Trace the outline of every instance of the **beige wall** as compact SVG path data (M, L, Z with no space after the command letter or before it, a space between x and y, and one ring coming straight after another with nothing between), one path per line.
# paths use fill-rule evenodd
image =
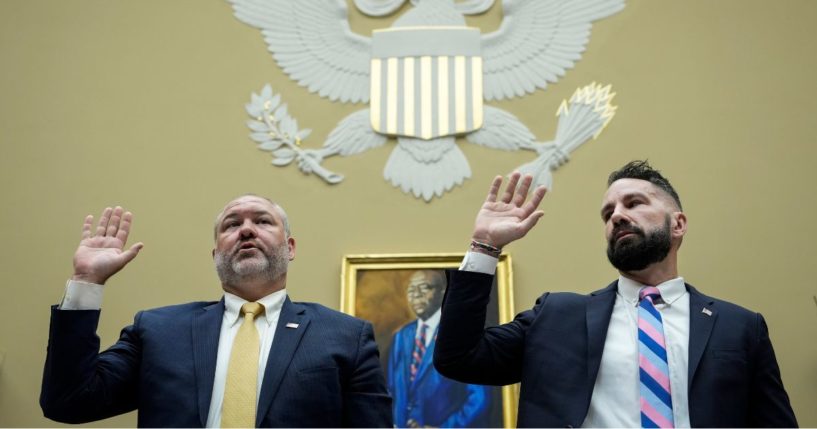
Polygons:
M361 106L337 105L309 93L286 78L267 53L259 32L234 19L228 2L216 0L89 1L2 0L0 4L0 270L4 278L0 318L0 426L52 426L36 405L48 331L48 306L60 298L83 217L110 204L124 204L136 214L133 238L147 244L140 256L108 285L99 334L108 346L139 309L196 299L217 299L220 292L210 258L212 217L231 196L249 191L269 196L288 208L299 255L291 270L289 292L296 300L315 301L338 309L340 264L343 254L465 251L473 217L491 178L533 158L531 153L501 153L460 142L473 170L473 179L430 205L403 194L382 180L382 169L394 143L360 155L326 161L327 167L346 174L344 183L332 187L293 168L275 168L247 137L243 104L267 81L282 94L301 125L315 130L304 145L318 148L335 123ZM817 66L817 2L810 0L631 1L623 12L597 23L583 59L560 82L521 100L493 103L518 115L542 141L553 137L555 107L577 87L595 80L615 85L618 114L599 139L575 151L571 162L555 174L555 188L544 203L546 215L528 237L508 248L515 260L516 309L527 308L546 289L590 292L616 277L606 260L598 211L606 173L631 159L648 158L674 181L684 201L691 225L681 255L681 275L706 293L739 303L766 315L785 382L801 424L817 427L817 314L814 258L817 161L817 84L813 74ZM353 28L365 34L385 24L352 13ZM470 21L487 29L497 28L502 13L498 9ZM106 426L135 425L132 414L101 423Z

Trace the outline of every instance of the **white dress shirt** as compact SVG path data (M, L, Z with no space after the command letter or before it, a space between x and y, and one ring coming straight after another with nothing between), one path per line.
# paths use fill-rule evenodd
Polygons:
M206 427L220 427L224 393L230 354L235 337L243 321L240 312L240 307L247 301L235 295L225 292L225 310L222 321L213 390ZM265 309L264 317L257 317L254 321L259 334L260 346L256 401L257 404L270 351L281 310L286 297L286 288L266 296L257 301L263 305Z
M602 354L599 372L596 379L588 413L581 427L640 427L640 400L637 328L638 291L645 286L620 275L616 298ZM666 341L675 427L690 427L688 395L689 294L686 290L683 278L678 277L657 286L665 303L656 305L662 316ZM460 270L493 274L496 269L497 258L475 252L468 252L461 265Z
M231 348L242 321L239 308L247 301L235 295L224 292L225 308L220 332L213 389L206 427L220 427L224 393ZM256 403L258 399L270 351L281 310L286 297L286 288L264 297L257 301L263 305L265 309L264 317L257 317L254 321L259 334L260 344L259 367ZM84 282L68 281L65 294L60 306L61 310L97 310L101 308L103 286Z
M422 327L424 325L428 326L426 329L426 337L424 342L427 350L432 341L440 320L441 314L441 309L437 309L437 311L425 321L419 318L415 332L415 339L419 338Z
M605 341L599 372L596 379L588 413L582 427L640 427L640 395L637 311L639 290L645 286L623 276L619 280L616 298ZM670 377L670 382L675 428L690 427L687 383L688 375L689 311L689 295L685 287L683 278L678 277L657 286L665 303L656 305L662 316Z

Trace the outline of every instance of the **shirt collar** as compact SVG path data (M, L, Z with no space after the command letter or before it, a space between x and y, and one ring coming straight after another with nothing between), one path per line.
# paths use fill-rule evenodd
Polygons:
M286 298L286 289L281 289L262 298L257 301L265 307L264 316L267 320L267 324L271 324L275 319L280 311ZM224 317L231 327L240 320L240 309L244 303L247 303L248 301L233 294L226 292L224 293L225 305L225 310Z
M683 277L677 277L657 285L665 305L671 305L686 293L687 293ZM618 293L625 301L634 305L638 305L638 296L641 289L646 286L624 276L620 276L618 283Z
M427 332L430 333L434 333L439 323L441 316L441 307L431 316L427 320L423 321L424 320L418 318L418 333L421 325L428 325Z

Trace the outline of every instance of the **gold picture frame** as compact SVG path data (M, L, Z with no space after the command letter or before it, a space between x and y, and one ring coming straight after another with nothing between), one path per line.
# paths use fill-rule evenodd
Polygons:
M457 269L465 255L464 253L420 253L416 254L386 254L348 255L343 257L341 277L341 312L368 320L374 325L375 335L385 367L386 351L392 336L398 328L416 317L406 302L406 285L410 275L419 270L434 270ZM503 253L499 259L495 276L496 286L492 292L492 307L496 309L494 316L496 320L491 320L492 309L489 307L489 322L500 324L510 322L515 315L513 303L513 275L510 255ZM519 389L519 384L501 387L501 424L506 428L515 428Z

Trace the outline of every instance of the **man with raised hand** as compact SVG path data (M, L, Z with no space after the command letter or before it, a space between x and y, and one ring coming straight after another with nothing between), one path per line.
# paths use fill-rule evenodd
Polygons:
M544 293L530 310L520 313L511 323L484 329L485 315L497 259L504 246L526 235L544 213L537 209L546 191L538 187L525 203L532 179L514 173L500 197L501 177L496 177L476 219L471 247L459 271L449 272L449 284L443 304L434 362L440 374L467 383L504 385L521 382L518 415L518 426L559 427L790 427L798 425L783 386L764 318L759 314L700 293L678 274L677 254L688 227L678 194L667 179L645 161L633 161L610 174L600 213L605 227L608 260L619 271L619 278L601 290L585 295L570 293Z
M46 417L62 422L80 423L98 420L137 409L139 427L383 427L392 425L391 400L386 388L371 324L316 304L291 302L286 291L288 263L295 258L295 244L284 209L266 198L246 194L229 202L216 218L213 257L225 296L219 301L190 303L138 312L132 325L124 328L118 341L100 354L99 339L95 332L100 315L103 284L138 255L143 243L136 244L125 250L133 215L119 207L105 209L95 230L92 215L85 218L80 244L74 256L74 272L61 305L53 306L49 342L40 402Z

